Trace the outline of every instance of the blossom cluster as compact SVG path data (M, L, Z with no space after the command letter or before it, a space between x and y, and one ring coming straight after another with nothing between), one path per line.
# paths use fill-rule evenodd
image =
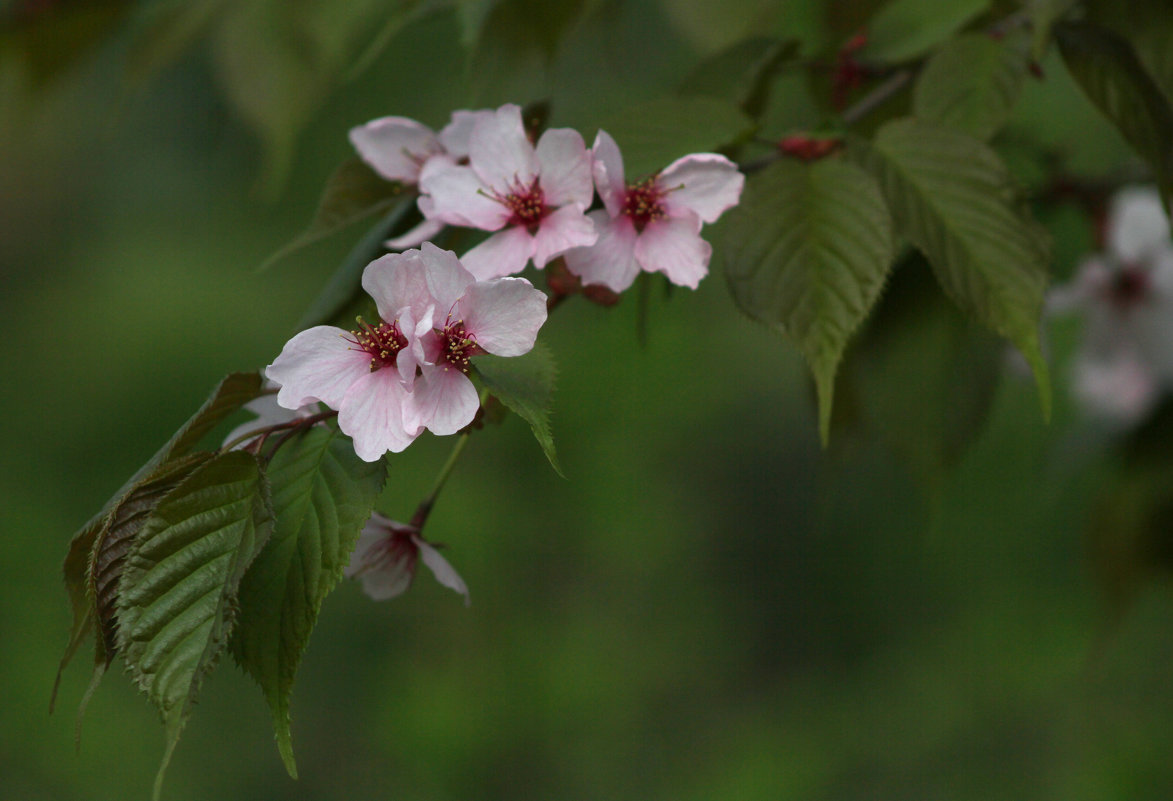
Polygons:
M446 224L493 232L487 239L462 256L463 265L480 280L519 273L531 261L538 270L559 256L584 283L602 285L618 293L629 288L640 271L662 272L671 282L694 289L707 272L712 248L700 235L703 224L711 223L738 202L745 179L731 160L713 153L686 155L653 175L628 183L619 147L606 131L599 131L592 148L587 149L580 133L568 128L550 128L532 143L524 126L520 107L509 103L495 110L457 111L438 135L416 121L398 117L381 118L351 130L350 138L362 158L380 175L419 188L418 206L425 219L419 227L387 243L391 247L408 247L436 234ZM596 190L603 208L590 212Z
M641 270L662 273L673 283L694 288L707 273L712 247L699 236L702 228L738 202L745 179L733 163L720 154L689 154L653 175L628 184L618 144L602 130L590 150L574 129L548 129L532 142L524 126L520 107L509 104L495 110L457 111L439 133L414 120L387 116L351 130L349 138L360 155L382 178L418 188L421 224L385 244L395 251L368 264L361 284L378 309L375 320L358 319L352 331L321 325L296 334L265 372L277 390L275 401L257 401L252 428L312 417L319 402L337 412L337 422L362 460L373 461L404 449L426 429L438 435L453 434L469 425L481 405L470 377L471 359L477 355L518 356L530 351L547 316L547 298L526 279L514 276L531 263L540 270L559 256L582 283L620 292L630 287ZM421 559L445 585L468 597L465 583L413 525L401 524L375 513L364 530L347 570L374 599L390 598L406 590ZM449 225L480 229L491 234L459 258L429 241ZM602 206L592 210L596 189Z
M547 315L545 296L522 277L477 281L452 253L425 242L420 249L383 256L365 267L361 285L375 302L379 319L368 322L360 318L355 329L348 332L328 325L316 326L293 336L265 373L278 386L277 403L290 411L318 401L337 411L339 428L352 438L357 455L368 462L405 449L426 428L439 435L452 434L471 423L479 406L478 394L469 377L471 356L486 353L514 357L529 352Z
M1072 283L1054 289L1048 298L1049 313L1081 312L1084 317L1083 336L1072 364L1072 385L1075 398L1088 415L1120 426L1140 422L1154 407L1163 394L1173 389L1173 242L1170 238L1170 224L1155 189L1131 186L1118 192L1110 203L1104 229L1105 250L1083 261Z

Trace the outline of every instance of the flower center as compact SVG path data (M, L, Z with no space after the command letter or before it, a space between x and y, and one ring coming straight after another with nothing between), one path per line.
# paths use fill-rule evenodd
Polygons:
M439 360L446 371L450 366L465 374L469 373L470 365L470 358L487 352L478 345L474 334L466 332L462 321L454 321L449 320L443 330L439 332L442 344Z
M1116 272L1108 289L1109 297L1114 304L1123 309L1130 308L1142 302L1149 293L1150 285L1150 276L1144 269L1134 265L1126 265Z
M665 192L657 185L656 177L652 176L633 184L629 184L623 197L622 214L631 218L637 230L642 232L648 223L665 218L667 214L662 202Z
M378 324L373 326L366 323L360 315L355 319L359 327L350 331L351 337L346 338L353 344L352 350L361 350L370 355L370 371L374 372L384 367L395 367L398 352L408 344L407 338L399 330L397 323L387 323L380 320Z
M512 213L507 225L518 225L526 227L531 233L535 232L541 221L550 211L545 201L543 192L539 184L539 180L536 176L528 186L518 184L514 186L511 192L503 196L497 195L495 199L507 207Z

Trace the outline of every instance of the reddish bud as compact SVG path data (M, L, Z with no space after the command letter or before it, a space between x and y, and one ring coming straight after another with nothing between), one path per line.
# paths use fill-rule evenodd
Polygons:
M781 152L808 162L814 161L825 157L836 151L841 146L841 140L834 138L815 138L805 135L791 135L784 138L778 142L777 147Z

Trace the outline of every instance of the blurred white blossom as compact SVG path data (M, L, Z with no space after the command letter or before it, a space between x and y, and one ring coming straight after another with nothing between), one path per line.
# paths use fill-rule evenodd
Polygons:
M1088 415L1121 425L1138 423L1154 406L1163 392L1173 389L1173 246L1168 219L1155 189L1131 186L1118 192L1111 201L1105 225L1105 251L1085 260L1071 283L1055 288L1047 299L1048 313L1080 312L1084 318L1083 336L1073 361L1071 379L1074 396Z

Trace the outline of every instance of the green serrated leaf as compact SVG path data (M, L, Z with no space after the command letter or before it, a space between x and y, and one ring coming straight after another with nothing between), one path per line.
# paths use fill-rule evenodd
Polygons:
M892 0L873 17L867 27L867 44L861 53L869 59L885 62L901 62L919 57L950 37L989 8L991 0Z
M1025 43L1016 36L1008 36L999 41L983 34L964 34L947 43L929 59L917 82L913 97L914 113L920 118L956 129L982 140L988 140L1004 126L1020 93L1027 66Z
M1054 26L1054 34L1066 67L1091 100L1153 169L1167 209L1173 204L1173 108L1144 66L1129 42L1106 28L1090 22L1064 22Z
M115 609L117 598L117 585L126 556L142 524L161 500L195 469L214 456L209 452L196 452L161 465L130 489L106 515L87 555L85 589L89 618L96 629L93 677L78 706L75 739L80 745L81 725L89 702L116 653L117 618Z
M551 465L560 476L565 477L558 462L554 443L549 424L549 415L556 373L556 369L552 355L546 347L538 344L527 354L517 357L480 356L474 366L474 372L486 389L510 410L527 422Z
M319 425L285 442L272 458L267 470L276 522L271 538L247 571L240 586L238 619L231 646L235 659L261 686L272 712L279 750L290 776L297 778L290 733L289 701L295 675L323 601L342 576L360 530L369 517L386 479L385 461L365 462L357 458L351 441L335 429Z
M109 664L116 652L117 618L116 614L117 588L126 556L143 524L161 501L195 470L214 456L211 452L198 451L159 465L125 494L111 510L96 538L89 554L86 587L91 613L97 626L95 662Z
M166 726L168 742L155 784L153 797L158 800L165 770L192 709L204 676L213 668L228 641L234 620L238 587L245 571L267 540L273 523L267 482L256 457L240 450L217 456L194 471L158 505L141 528L126 558L118 590L118 647L134 680L158 709Z
M259 269L263 270L280 260L361 220L384 212L399 202L407 203L401 184L387 180L378 174L358 157L344 161L328 179L313 218L304 231L269 257Z
M754 129L754 123L735 103L711 97L693 97L675 96L643 102L605 120L599 126L614 138L623 152L624 163L629 177L645 175L662 169L678 158L690 153L714 151L739 142L750 135Z
M50 704L50 712L54 707L62 673L93 626L86 576L94 543L106 523L112 509L134 487L160 465L186 455L211 430L237 409L260 395L263 382L259 373L232 373L221 381L198 411L183 424L167 443L154 454L103 506L73 537L63 567L64 577L74 616L70 638L58 669Z
M1001 335L1010 339L1022 352L1034 371L1045 418L1050 416L1050 389L1048 369L1039 345L1038 328L1050 257L1049 238L1045 230L1031 218L999 157L987 145L961 133L911 118L886 123L871 145L854 141L850 151L878 180L899 232L928 257L939 283L953 303Z
M377 222L351 250L295 327L300 330L328 322L344 309L361 290L361 280L363 272L369 263L387 252L384 243L400 226L404 219L414 207L410 197L403 199L399 205L393 205L390 211Z
M828 159L809 164L792 161L779 162L748 182L739 207L729 212L719 231L729 287L738 306L751 317L787 335L798 344L814 373L819 399L820 432L825 445L828 438L835 375L847 342L879 297L894 254L892 220L876 182L858 166L836 159Z
M765 37L754 37L737 42L701 63L680 86L680 92L685 95L714 97L733 100L751 118L758 119L764 111L771 83L783 66L796 57L799 50L798 40L781 40Z

